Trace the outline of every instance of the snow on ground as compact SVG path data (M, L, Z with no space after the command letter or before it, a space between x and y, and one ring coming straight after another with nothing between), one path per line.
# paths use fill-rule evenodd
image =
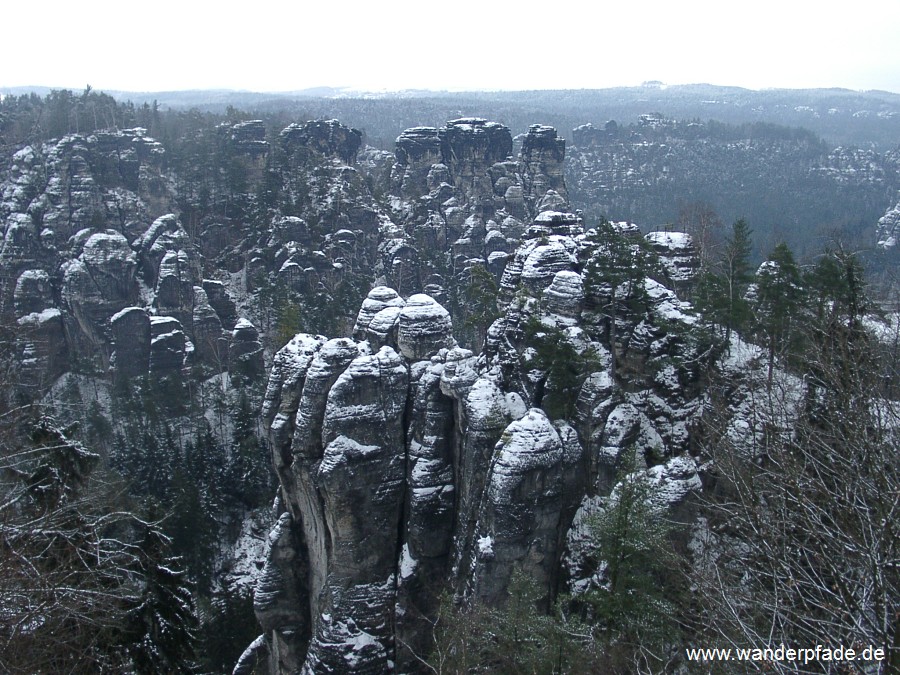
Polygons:
M654 312L666 320L680 322L690 325L697 323L697 317L693 315L693 309L690 303L680 301L674 293L655 280L647 278L643 280L645 289L653 305Z
M722 362L723 368L727 371L746 372L755 368L761 362L765 359L765 351L756 345L744 341L737 333L733 331L728 349Z
M887 346L894 346L900 343L900 312L893 312L884 317L868 316L863 319L863 324L867 330L871 332L880 343Z
M229 405L234 394L228 373L226 372L214 376L199 384L199 399L202 403L204 411L204 416L209 425L211 432L218 442L226 447L230 445L233 435L233 420L229 412Z
M675 232L658 231L648 233L645 237L650 243L664 246L673 251L687 249L693 247L693 242L692 238L689 234L682 232Z

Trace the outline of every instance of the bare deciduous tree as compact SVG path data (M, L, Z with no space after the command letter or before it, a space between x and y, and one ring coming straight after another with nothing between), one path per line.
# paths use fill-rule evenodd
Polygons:
M898 616L900 600L900 404L881 397L874 385L873 371L863 360L864 351L848 345L854 338L846 329L832 341L821 341L809 356L804 377L780 373L770 387L760 370L743 382L741 394L712 418L713 433L706 450L715 468L716 489L708 504L709 528L699 540L699 560L694 581L702 599L702 620L711 641L723 646L761 648L783 644L797 648L817 645L884 648L889 656L882 664L870 664L873 673L898 672ZM774 662L767 666L771 672L839 672L835 663Z

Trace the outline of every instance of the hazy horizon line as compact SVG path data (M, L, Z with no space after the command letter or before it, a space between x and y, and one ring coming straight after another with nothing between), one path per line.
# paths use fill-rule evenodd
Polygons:
M864 94L869 93L882 93L900 96L900 92L884 89L859 89L843 86L813 87L751 87L739 85L716 84L708 82L690 82L673 84L654 80L648 80L636 85L616 85L601 87L545 87L523 88L424 88L418 87L396 88L368 88L364 87L321 85L295 89L256 89L221 87L203 87L160 89L126 89L107 87L96 87L88 83L83 87L75 87L37 84L23 85L1 85L0 91L6 92L69 91L85 91L89 86L92 91L114 94L140 94L219 93L286 96L319 92L354 94L373 94L382 95L415 93L452 94L476 93L480 94L501 93L573 91L603 91L625 89L653 89L662 91L671 88L705 87L753 92L794 91L839 91Z

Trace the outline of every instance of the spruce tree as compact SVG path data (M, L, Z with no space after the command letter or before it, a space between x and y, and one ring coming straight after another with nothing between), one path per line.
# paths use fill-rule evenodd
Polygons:
M629 448L623 455L616 486L603 508L590 523L596 559L600 562L601 586L576 599L587 607L586 618L595 625L594 633L604 645L607 655L613 662L643 648L658 653L665 644L677 641L679 630L675 598L681 585L678 558L672 550L671 534L673 529L662 506L654 502L652 487L644 474L635 471L635 448Z
M468 269L468 283L463 292L463 316L466 317L464 323L467 328L475 329L476 337L474 347L476 351L480 350L486 339L487 331L490 326L499 315L497 307L497 296L499 289L497 282L493 274L482 264L475 264Z
M590 244L589 255L585 267L584 279L586 302L598 308L607 317L611 358L610 373L615 378L617 370L617 323L625 311L639 311L646 306L646 292L644 281L656 269L656 262L644 238L632 239L621 234L611 222L602 220L588 239Z
M75 427L64 428L46 416L20 423L29 430L27 438L5 430L0 448L0 471L6 478L0 485L0 605L4 609L0 628L0 669L4 672L188 672L192 655L190 590L168 554L158 526L139 517L106 475L97 480L99 457L73 438Z
M721 264L726 292L724 317L726 329L726 343L730 344L732 330L740 330L745 327L750 317L749 307L744 296L753 277L750 262L750 255L752 248L752 230L743 218L733 222L731 233L725 245Z
M135 672L141 675L152 675L166 673L189 673L195 671L195 649L197 622L185 571L181 570L181 561L170 554L171 542L153 523L147 523L137 547L139 553L135 561L133 572L138 582L138 591L126 602L125 627L125 647Z
M753 313L758 332L762 338L768 354L768 386L772 385L775 356L782 352L796 353L799 346L802 302L805 292L802 276L789 247L781 242L772 252L757 272L755 300L753 304Z

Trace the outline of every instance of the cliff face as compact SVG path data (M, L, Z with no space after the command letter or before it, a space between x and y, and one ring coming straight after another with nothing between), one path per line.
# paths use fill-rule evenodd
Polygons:
M277 602L258 601L257 611L273 638L281 667L287 671L301 664L307 672L385 672L390 661L411 667L413 657L397 645L428 649L424 620L436 612L440 587L468 589L491 602L504 593L513 564L521 563L541 581L549 582L560 556L560 537L572 515L572 495L578 493L583 453L570 426L555 427L537 407L529 410L519 394L503 392L494 376L479 371L476 357L455 345L447 312L429 296L420 294L376 312L369 320L361 313L358 329L368 332L375 323L377 351L367 341L327 340L300 333L279 354L269 382L264 412L275 451L286 505L297 533L293 559L305 561L300 595L308 600L302 629L280 622L284 612ZM390 315L397 331L385 340L380 316ZM369 297L370 306L390 293L377 287ZM271 560L266 569L275 576L277 567ZM261 583L275 586L267 574Z
M24 148L14 155L5 180L0 186L0 218L3 228L0 261L3 282L0 309L17 323L22 386L42 390L77 361L87 368L104 369L109 365L111 336L109 318L138 300L139 290L137 278L139 259L130 246L130 239L141 233L140 221L147 222L149 210L168 201L167 182L163 174L164 152L161 146L138 129L115 132L99 132L90 136L71 135L49 144Z
M888 209L884 215L878 220L876 228L876 237L877 247L883 250L888 251L895 250L900 236L900 202L892 208Z
M470 265L488 263L487 232L500 232L508 251L495 298L500 316L489 328L480 355L458 345L449 311L432 296L379 285L363 301L350 339L298 334L276 355L263 408L286 511L271 537L272 547L258 590L256 609L268 637L273 663L280 672L415 672L431 649L432 627L442 593L492 605L503 602L514 569L522 570L542 588L546 607L562 585L590 574L569 534L576 513L610 490L625 452L634 453L639 471L653 466L673 505L699 486L694 461L686 457L688 428L699 413L700 351L672 327L697 321L672 291L645 277L629 282L629 298L596 278L607 246L566 207L561 174L564 147L551 128L532 126L518 161L499 159L510 147L506 128L478 120L458 120L441 129L415 128L400 135L393 174L396 239L412 251L423 230L441 235L452 255ZM394 258L385 277L406 284L421 283L421 267L410 278L398 273ZM610 303L622 305L613 315L617 330L610 327ZM497 220L516 225L504 233Z
M0 310L17 323L19 379L32 395L42 395L66 370L115 379L145 376L178 380L230 370L236 382L259 385L265 379L257 322L269 318L246 299L261 293L332 297L343 293L355 306L368 287L383 216L374 204L362 176L353 166L362 134L333 120L291 124L270 143L262 121L221 125L193 142L213 145L222 166L210 166L211 159L198 157L195 165L181 161L178 174L169 167L165 149L141 128L72 136L22 149L12 157L0 187ZM178 322L151 335L143 327L150 315ZM172 390L180 406L187 404L181 383ZM351 318L325 316L342 329Z

